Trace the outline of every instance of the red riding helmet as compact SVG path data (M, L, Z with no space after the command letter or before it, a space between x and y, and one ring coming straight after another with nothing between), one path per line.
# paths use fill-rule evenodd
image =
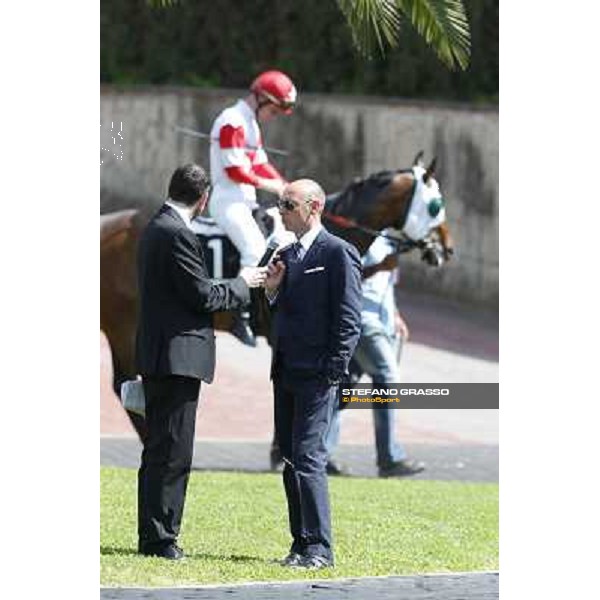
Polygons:
M257 76L250 86L250 90L255 93L263 96L268 100L280 108L287 115L291 114L296 103L297 91L291 79L285 73L275 70L264 72Z

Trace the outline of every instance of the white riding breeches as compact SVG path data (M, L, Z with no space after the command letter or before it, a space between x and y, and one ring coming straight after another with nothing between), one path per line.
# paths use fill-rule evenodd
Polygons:
M240 267L256 266L266 250L266 241L252 215L252 211L247 201L243 199L232 199L220 196L210 198L209 205L209 214L224 231L240 253Z

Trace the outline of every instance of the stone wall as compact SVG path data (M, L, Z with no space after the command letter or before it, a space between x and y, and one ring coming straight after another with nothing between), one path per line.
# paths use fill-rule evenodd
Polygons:
M437 177L447 200L447 213L457 248L457 259L438 271L428 267L415 256L403 256L404 287L496 308L498 304L498 113L496 109L384 99L303 94L299 108L292 117L277 120L263 128L266 145L290 151L289 157L270 156L287 178L307 176L319 181L328 193L343 187L353 179L379 170L409 167L418 150L424 149L426 161L438 155ZM208 142L174 132L176 124L208 133L214 116L243 93L230 90L201 90L150 86L125 88L103 87L101 101L101 189L101 212L132 206L160 205L169 178L176 165L195 160L208 168ZM121 146L114 154L115 142ZM123 138L114 138L117 130Z

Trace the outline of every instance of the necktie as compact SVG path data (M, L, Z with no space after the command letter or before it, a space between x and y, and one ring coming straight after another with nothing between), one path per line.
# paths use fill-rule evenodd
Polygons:
M298 262L300 262L303 260L305 251L303 245L298 241L293 244L293 247L294 253Z

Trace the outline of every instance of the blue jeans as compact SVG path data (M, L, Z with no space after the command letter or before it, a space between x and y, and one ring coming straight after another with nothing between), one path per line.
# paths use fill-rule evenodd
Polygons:
M362 323L361 334L354 356L363 371L371 377L374 385L392 383L399 383L399 377L397 359L401 340L399 336L389 335L382 326ZM406 451L401 443L395 440L395 410L384 404L372 409L373 415L376 446L377 464L380 468L388 466L392 463L408 458ZM340 411L336 410L326 440L326 445L330 457L333 453L339 441Z

